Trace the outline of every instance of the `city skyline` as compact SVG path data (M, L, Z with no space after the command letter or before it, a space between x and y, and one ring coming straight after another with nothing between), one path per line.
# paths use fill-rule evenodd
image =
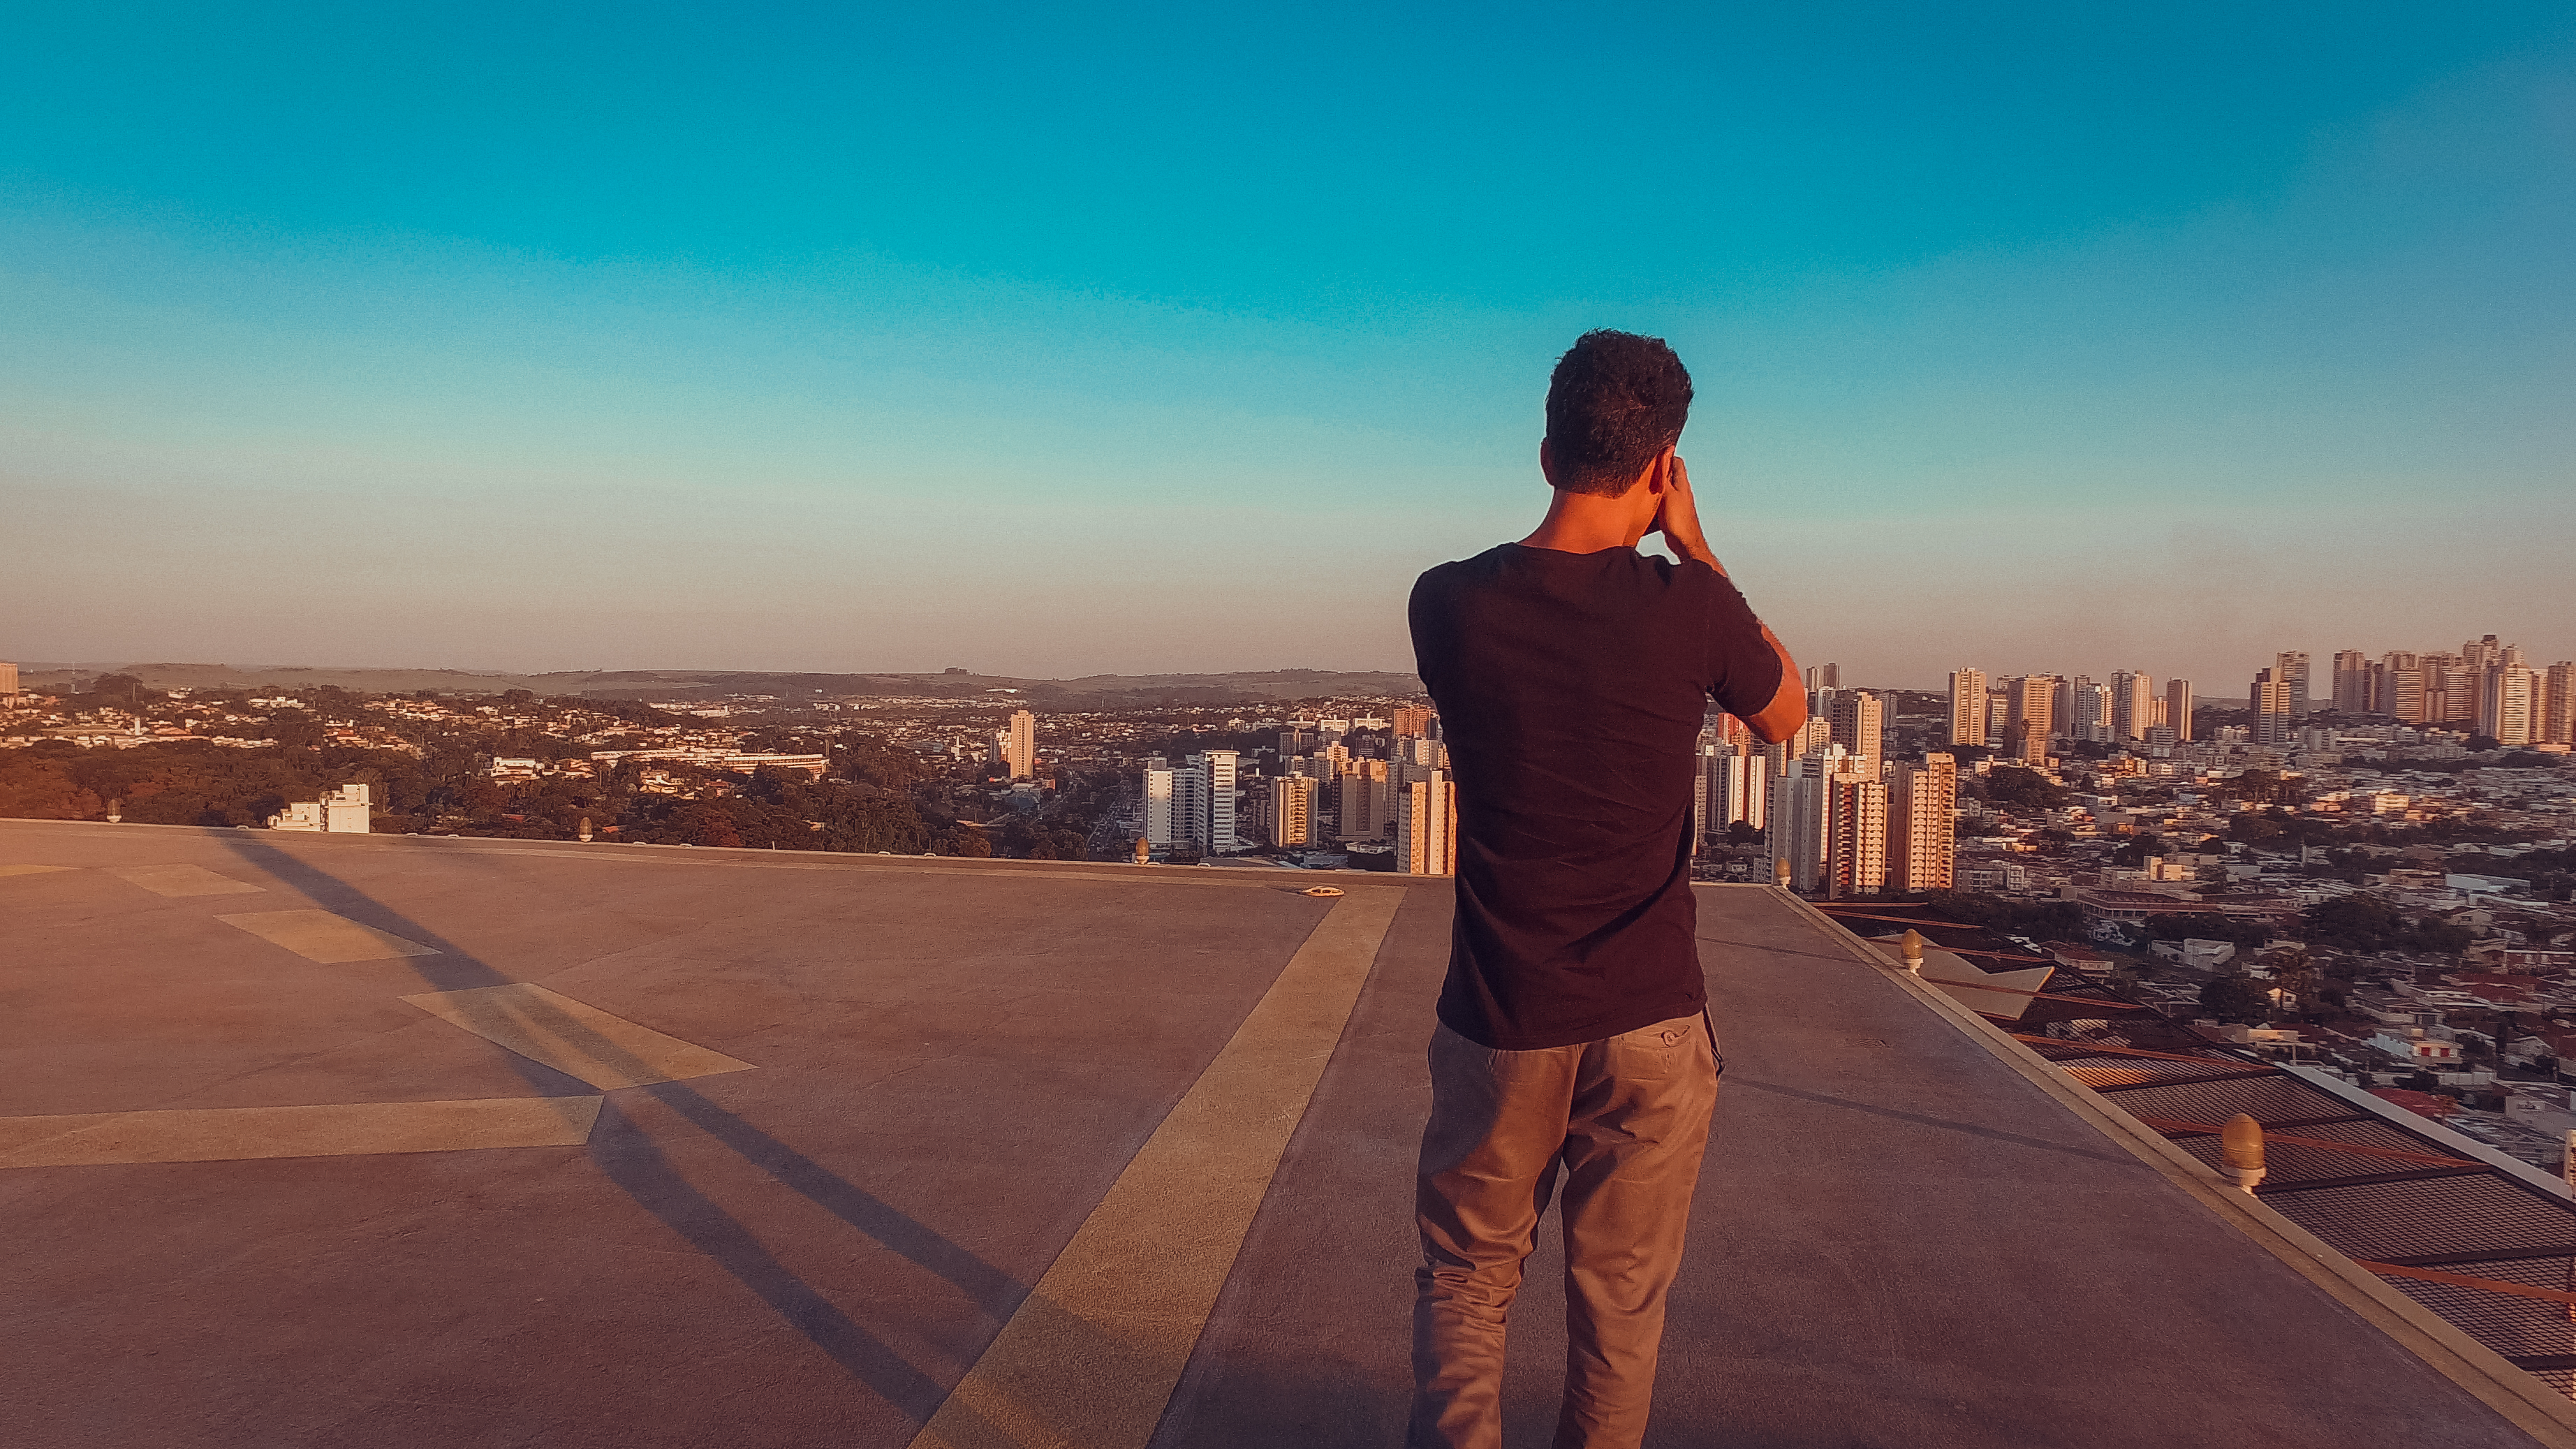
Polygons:
M711 31L674 12L600 26L533 13L449 32L393 18L48 12L19 23L0 130L0 480L16 550L0 589L1 653L51 659L291 659L486 667L976 668L1023 673L1407 666L1403 597L1421 569L1525 534L1546 499L1533 462L1548 364L1589 325L1667 335L1700 379L1689 456L1718 554L1792 649L1892 685L1930 687L1964 635L1998 674L2108 657L2209 683L2303 636L2462 637L2520 614L2535 655L2576 656L2567 389L2576 368L2564 100L2576 39L2563 8L2504 5L2463 14L2169 11L2143 23L2031 13L1647 16L1653 44L1568 14L1311 18L1292 33L1246 16L951 25L811 16ZM1657 219L1604 244L1598 218L1561 200L1578 173L1584 194Z
M1821 680L1827 687L1950 694L1963 669L1999 690L2006 681L2025 678L2089 679L2114 692L2103 722L2126 721L2146 699L2117 697L2126 680L2153 694L2159 714L2166 711L2167 685L2179 680L2193 703L2253 708L2254 698L2240 680L2293 659L2300 661L2299 711L2342 707L2338 671L2348 657L2383 667L2388 659L2480 660L2482 650L2508 651L2538 674L2576 654L2575 647L2553 658L2546 650L2523 646L2514 634L2491 630L2468 635L2458 647L2270 649L2204 676L2158 669L2134 659L2108 664L2090 657L2083 668L2066 668L2063 663L2018 669L1987 668L1971 664L1940 664L1928 657L1909 661L1902 679L1871 677L1841 660L1817 656L1805 668L1811 693ZM22 653L10 670L57 671L196 664L171 658L42 659ZM268 662L237 667L245 670L362 669L477 669L477 664L427 665L411 660L379 665L341 661L330 664ZM954 665L917 669L850 667L812 673L890 677L906 674L940 674ZM1243 674L1308 669L1356 673L1338 666L1302 661L1222 672ZM1034 673L999 676L1036 681L1102 677ZM2423 724L2447 722L2423 716L2401 716ZM2097 657L2101 651L2085 645L2075 652ZM640 666L680 672L684 665ZM1392 670L1411 672L1409 656ZM2393 713L2386 709L2364 709L2364 713Z

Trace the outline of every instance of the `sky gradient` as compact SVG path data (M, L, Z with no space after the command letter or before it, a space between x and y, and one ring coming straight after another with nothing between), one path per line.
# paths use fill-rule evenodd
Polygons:
M0 21L0 658L551 668L939 669L1044 675L1275 667L1410 668L1401 604L1420 569L1526 533L1546 499L1534 465L1546 371L1577 331L1611 325L1668 336L1699 381L1684 445L1719 554L1801 660L1839 660L1855 682L1932 688L1946 670L2179 673L2224 696L2280 650L2434 648L2495 631L2547 661L2576 656L2576 30L2564 5L2187 7L2083 20L2054 7L1635 9L1610 30L1592 9L1124 13L714 6L480 7L72 7Z

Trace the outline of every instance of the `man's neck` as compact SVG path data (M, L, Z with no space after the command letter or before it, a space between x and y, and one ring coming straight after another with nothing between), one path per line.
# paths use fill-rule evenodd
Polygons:
M1633 548L1650 526L1654 515L1650 506L1641 513L1635 499L1627 494L1616 497L1573 493L1556 489L1547 514L1536 530L1520 541L1522 547L1585 554L1623 547Z

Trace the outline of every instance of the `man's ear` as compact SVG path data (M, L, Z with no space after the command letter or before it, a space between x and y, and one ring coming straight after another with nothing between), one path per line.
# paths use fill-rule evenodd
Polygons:
M1543 436L1539 450L1539 463L1543 476L1552 488L1559 487L1551 447L1548 440Z
M1671 462L1675 452L1675 447L1666 447L1647 466L1641 480L1645 483L1650 494L1660 496L1669 488Z

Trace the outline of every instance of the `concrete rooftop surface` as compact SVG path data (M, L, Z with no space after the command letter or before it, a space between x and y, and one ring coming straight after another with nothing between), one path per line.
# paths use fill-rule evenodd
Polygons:
M1423 1057L1448 944L1449 882L1354 874L953 860L3 821L0 836L0 1436L13 1446L1082 1446L1396 1446L1402 1439L1413 1240L1411 1162L1428 1099ZM2321 1261L2277 1220L1805 906L1764 887L1703 887L1701 945L1728 1070L1665 1350L1651 1445L1831 1449L1853 1446L2487 1446L2576 1443L2521 1376L2366 1278ZM1508 1443L1545 1444L1563 1349L1556 1244L1542 1241L1513 1327Z

